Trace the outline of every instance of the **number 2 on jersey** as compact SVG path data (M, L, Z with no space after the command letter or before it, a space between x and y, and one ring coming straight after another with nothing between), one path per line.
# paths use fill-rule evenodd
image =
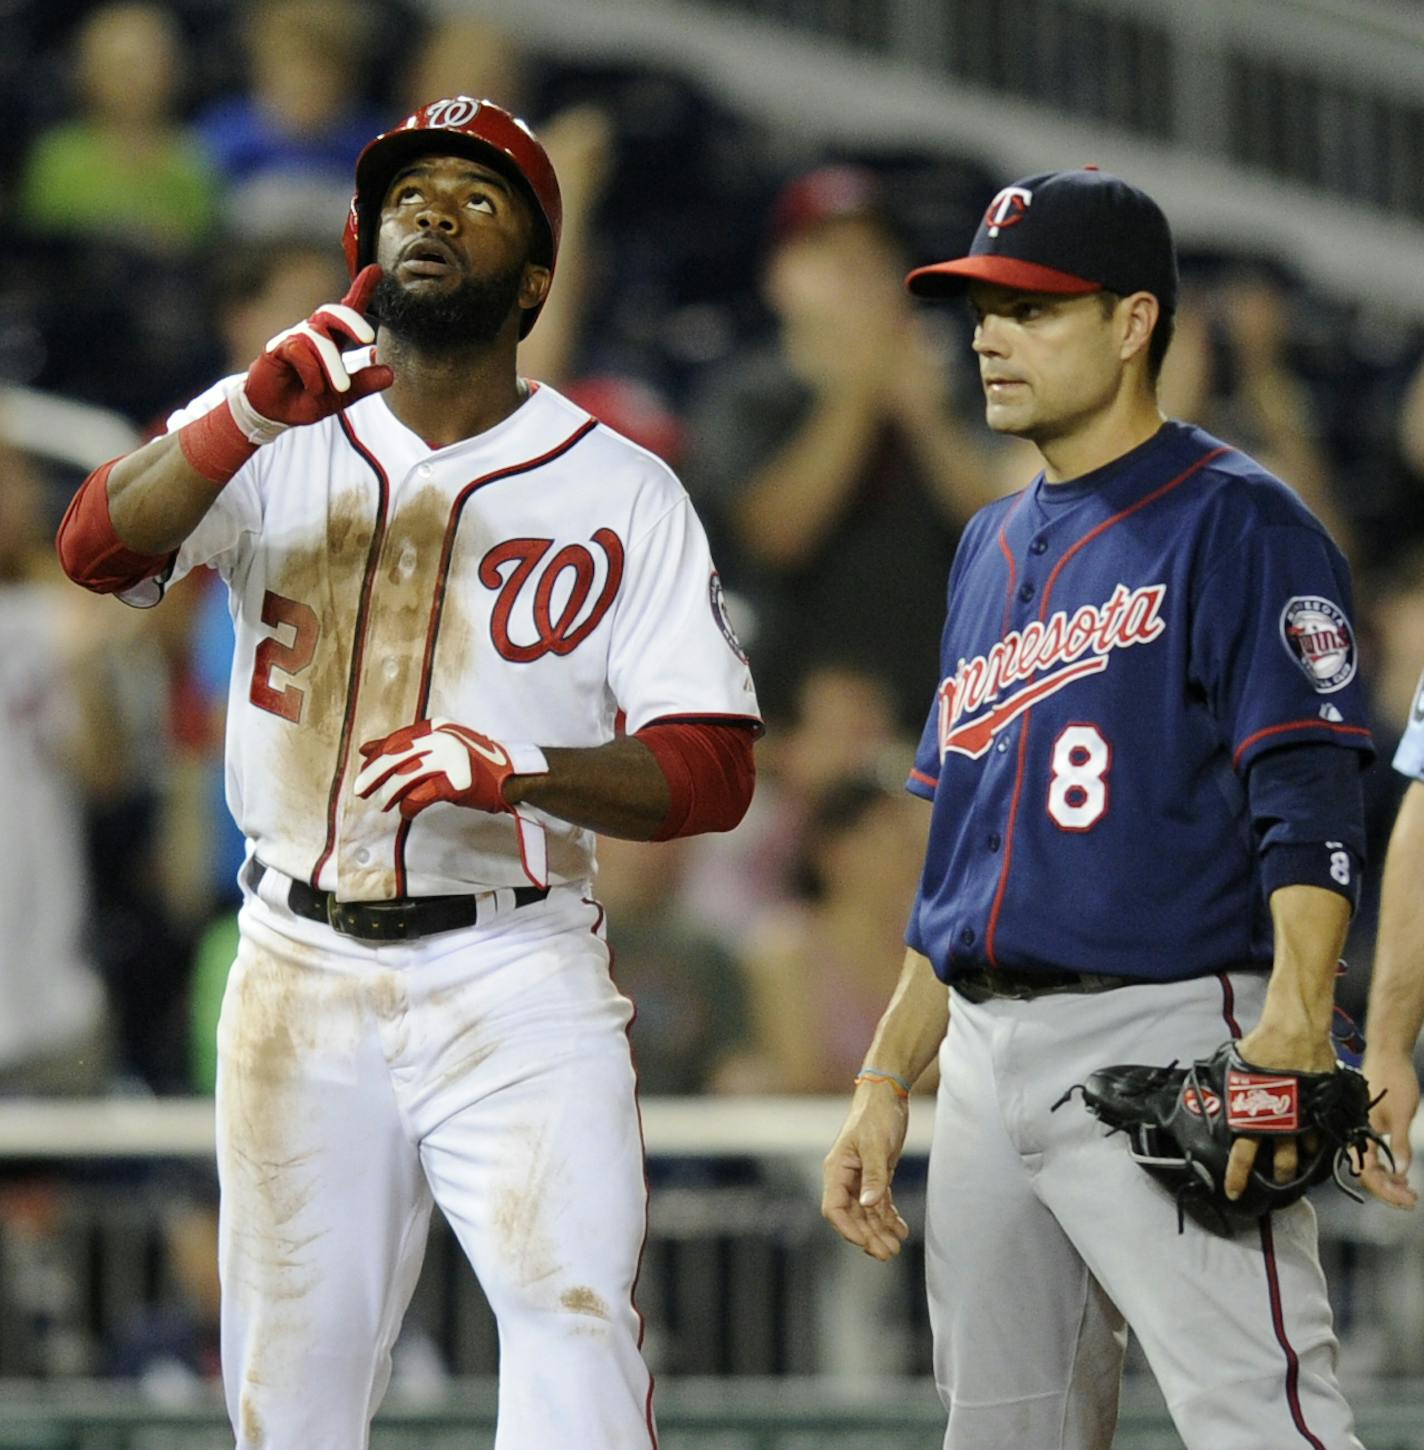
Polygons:
M276 668L289 676L297 675L309 666L314 655L319 631L317 617L309 606L269 590L263 595L262 622L277 629L287 625L293 632L291 643L286 643L277 634L264 639L257 645L249 699L255 705L293 723L299 723L306 692L292 683L278 689L271 682L271 669Z
M1107 777L1111 764L1111 748L1094 724L1073 723L1066 726L1055 740L1051 758L1052 775L1048 795L1048 813L1058 827L1064 831L1081 832L1091 829L1107 811L1109 795Z

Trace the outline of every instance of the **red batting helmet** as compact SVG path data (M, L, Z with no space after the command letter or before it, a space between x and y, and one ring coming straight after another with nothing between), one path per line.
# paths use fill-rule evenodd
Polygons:
M562 223L562 204L558 182L549 156L525 123L493 102L460 95L424 105L399 126L375 138L362 151L356 164L356 183L342 243L351 276L373 260L380 209L389 184L399 167L417 155L434 152L466 155L493 167L517 184L531 205L537 230L532 259L554 271ZM519 336L529 333L543 304L524 313Z

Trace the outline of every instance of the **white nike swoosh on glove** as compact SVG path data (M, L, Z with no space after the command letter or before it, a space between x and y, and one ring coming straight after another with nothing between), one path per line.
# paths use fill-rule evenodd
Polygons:
M497 743L491 742L491 746L486 746L471 736L463 734L459 734L455 736L466 746L497 767L507 766L510 762L508 755Z

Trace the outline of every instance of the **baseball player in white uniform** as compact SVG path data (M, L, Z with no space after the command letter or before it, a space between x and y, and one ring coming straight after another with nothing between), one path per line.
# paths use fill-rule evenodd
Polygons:
M248 841L239 949L220 1020L218 1104L224 1364L228 1406L240 1450L347 1450L363 1446L389 1376L391 1347L417 1275L432 1201L440 1205L472 1262L498 1320L502 1356L497 1450L622 1450L657 1444L634 1287L647 1217L640 1130L626 1030L633 1010L611 981L602 910L591 895L595 832L652 840L735 826L751 798L758 704L698 519L670 470L549 388L518 377L515 346L536 320L556 266L560 221L558 183L540 142L498 105L461 95L429 104L362 152L344 245L354 281L348 296L274 339L245 375L224 380L173 417L165 436L95 472L70 505L58 543L68 574L87 587L150 604L185 570L208 562L228 581L237 640L228 715L228 799Z

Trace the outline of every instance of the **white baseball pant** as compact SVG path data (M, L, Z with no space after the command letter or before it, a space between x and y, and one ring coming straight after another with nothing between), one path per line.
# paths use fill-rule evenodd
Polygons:
M218 1096L223 1364L228 1406L240 1450L362 1450L391 1372L391 1350L419 1271L432 1203L440 1205L473 1266L498 1321L501 1363L496 1450L625 1450L654 1446L650 1377L640 1355L641 1320L631 1299L647 1220L642 1144L626 1030L632 1009L611 982L601 909L570 887L474 927L393 946L370 946L293 915L284 904L286 878L269 871L241 911L241 945L221 1010Z

